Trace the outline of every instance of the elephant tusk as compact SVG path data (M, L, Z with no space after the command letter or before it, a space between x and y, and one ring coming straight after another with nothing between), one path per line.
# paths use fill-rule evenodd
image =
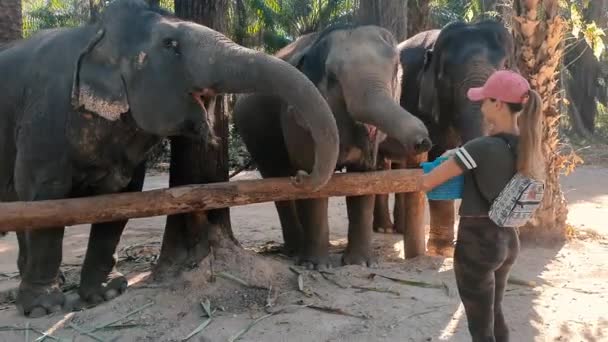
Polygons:
M201 91L195 92L190 93L199 105L202 111L202 118L204 122L206 122L208 129L208 140L211 145L216 145L220 139L214 134L215 118L215 111L217 94L213 89L206 88ZM208 100L206 105L205 103L207 99Z
M212 96L214 97L209 98L209 101L206 107L206 117L209 127L210 131L212 132L214 131L215 121L215 115L214 115L216 104L216 96Z

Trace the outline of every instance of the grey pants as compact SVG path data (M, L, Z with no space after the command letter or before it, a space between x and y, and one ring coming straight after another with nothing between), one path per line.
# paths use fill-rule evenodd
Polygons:
M464 306L468 322L468 326L473 342L500 342L509 341L509 331L502 312L502 302L509 274L519 252L520 245L517 231L512 228L502 228L497 226L488 218L478 218L462 217L460 220L457 240L454 255L454 268L459 294Z

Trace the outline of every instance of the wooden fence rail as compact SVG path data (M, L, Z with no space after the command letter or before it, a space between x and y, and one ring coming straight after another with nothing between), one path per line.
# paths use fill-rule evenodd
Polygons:
M0 203L0 231L15 231L25 229L40 229L52 227L112 221L125 219L158 216L214 209L281 200L391 193L398 192L415 192L419 190L419 183L421 176L421 170L411 169L357 173L335 174L325 187L315 192L308 192L294 187L289 178L273 178L192 185L138 192L65 199L28 202L10 202Z

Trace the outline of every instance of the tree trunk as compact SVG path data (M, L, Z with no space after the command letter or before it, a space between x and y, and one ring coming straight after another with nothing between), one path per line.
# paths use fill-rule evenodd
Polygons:
M235 244L238 244L233 234L230 222L230 208L174 215L168 216L160 255L156 270L156 275L161 277L179 272L184 266L196 265L207 256L215 244L219 244L220 240L228 240ZM172 137L171 142L170 187L188 184L228 181L228 119L226 114L224 96L217 96L213 122L213 129L220 142L215 146L193 141L183 137ZM226 32L227 26L227 11L230 0L175 0L175 13L178 17L205 25L221 32Z
M236 18L234 40L237 44L244 45L247 34L247 14L245 5L244 0L236 0L235 7L235 16Z
M375 1L367 0L360 2L358 13L359 23L377 25L385 28L392 32L398 42L405 40L407 36L407 30L408 26L407 21L408 17L407 13L408 9L408 0L391 0ZM415 2L417 0L411 0Z
M22 37L22 29L23 25L22 18L22 5L21 0L0 0L0 46L11 41L21 39Z
M559 0L544 0L542 6L539 0L517 0L514 4L513 31L516 49L516 58L520 72L530 80L532 88L538 91L543 101L543 109L545 125L543 135L543 151L546 158L546 188L543 203L536 216L530 223L520 229L522 241L549 242L559 241L565 239L565 233L567 213L567 205L559 184L559 174L564 164L569 160L559 152L559 127L560 113L558 108L557 77L563 50L562 41L566 27L565 20L558 14Z
M407 37L411 37L420 32L427 30L431 28L429 20L429 0L412 0L408 2L407 25Z

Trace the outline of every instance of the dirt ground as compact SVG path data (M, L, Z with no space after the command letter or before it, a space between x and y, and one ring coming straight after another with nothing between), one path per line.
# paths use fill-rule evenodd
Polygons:
M245 250L231 248L219 250L215 259L206 259L204 265L190 271L180 280L159 284L148 280L150 266L158 255L165 217L131 220L119 246L119 270L129 275L130 287L121 297L97 307L74 313L57 313L49 317L27 320L19 316L12 302L18 281L16 267L17 246L14 233L0 240L0 341L24 340L26 324L38 331L46 331L54 337L77 341L179 341L206 321L205 329L188 340L193 341L231 341L246 328L251 328L240 337L240 341L469 341L464 312L456 291L451 258L423 257L406 261L402 259L403 247L400 236L374 234L374 249L381 261L379 267L370 269L357 266L339 267L340 251L344 248L347 224L344 198L331 198L330 217L333 268L330 274L300 270L300 277L290 267L293 263L272 248L282 241L280 227L274 206L270 203L233 208L231 212L234 231ZM582 166L561 182L570 207L569 223L577 229L576 237L564 245L551 248L523 248L513 272L513 283L508 286L504 307L514 341L608 341L608 182L608 167ZM88 227L71 227L65 233L63 267L68 279L67 291L73 291L88 239ZM159 174L147 177L146 189L167 187L167 175ZM208 322L201 303L209 301L213 318ZM230 279L230 275L249 282L248 287ZM41 335L28 330L30 342ZM256 177L256 173L246 173L235 178ZM394 281L384 277L406 280L414 283Z

